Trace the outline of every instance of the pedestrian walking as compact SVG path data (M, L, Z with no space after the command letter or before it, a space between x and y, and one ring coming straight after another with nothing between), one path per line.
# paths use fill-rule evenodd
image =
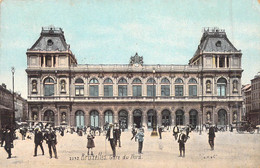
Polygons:
M3 145L5 137L6 130L3 128L1 128L0 133L1 143L1 147L3 147Z
M179 130L179 129L177 125L176 124L173 128L173 135L175 138L176 141L178 136Z
M56 135L52 128L48 129L47 128L47 132L44 137L45 137L46 142L48 145L50 157L51 160L52 157L52 149L54 153L56 159L58 158L57 155L56 146L57 142Z
M35 130L35 134L34 143L35 143L34 156L35 158L37 155L37 149L39 145L42 151L42 155L44 155L44 150L42 144L44 139L43 134L44 133L42 133L40 128L36 128Z
M189 124L186 128L186 134L187 140L189 137L190 129L191 131Z
M117 141L119 143L119 147L121 147L121 131L118 124L117 124L115 129L116 133L116 147L117 145Z
M214 145L215 131L214 127L210 127L209 130L208 136L209 134L208 138L209 136L209 144L211 148L211 150L214 150Z
M179 145L179 149L180 153L179 157L185 157L185 144L187 139L185 134L182 132L182 131L181 129L178 140Z
M160 128L158 130L160 139L162 139L162 130L163 132L162 127L158 127Z
M12 154L11 152L11 148L15 147L13 145L13 134L8 126L6 129L5 137L4 138L5 144L4 148L8 154L7 160L8 159L10 159Z
M87 136L87 141L88 139L87 143L88 153L89 156L89 151L91 151L91 155L93 155L92 147L93 149L95 147L94 140L95 137L94 136L92 133L92 131L90 130Z
M138 152L139 154L143 154L142 151L143 147L144 135L144 130L141 128L140 128L138 133L136 134L136 138L138 141Z
M132 136L131 140L136 137L137 131L133 126L132 131ZM136 139L135 138L135 140L136 140Z
M117 156L116 155L116 150L115 146L117 138L116 140L116 132L113 126L113 124L110 124L109 128L106 135L106 140L107 138L110 142L111 148L113 152L113 157Z

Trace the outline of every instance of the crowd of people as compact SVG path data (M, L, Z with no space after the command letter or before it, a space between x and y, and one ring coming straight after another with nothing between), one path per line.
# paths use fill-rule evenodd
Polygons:
M31 139L34 134L34 145L35 143L34 152L34 157L38 156L37 155L37 149L39 145L44 156L44 149L42 144L45 140L48 146L49 152L49 157L52 158L54 153L54 158L58 159L56 146L57 144L57 138L56 133L58 133L63 137L65 129L61 127L55 128L49 125L44 127L40 125L34 128L33 130L29 130L25 128L20 128L19 131L21 135L23 141L28 133L31 132L31 137L29 134L26 139ZM106 131L105 135L106 139L110 142L111 150L112 148L113 157L117 156L116 155L116 146L121 147L121 130L119 124L109 124L104 131ZM94 154L92 149L96 146L94 140L96 135L96 131L98 131L101 135L101 130L97 130L90 127L78 128L74 128L72 127L68 129L66 133L72 133L76 132L78 136L86 135L87 143L88 155L94 155ZM189 125L184 128L181 128L177 126L173 126L172 128L174 140L178 142L179 144L180 157L185 157L185 144L189 138L189 133L193 130L191 126ZM13 130L8 126L4 129L1 129L0 132L1 148L4 144L4 148L8 155L7 159L10 159L12 154L10 150L14 147L13 142L17 137L16 135L17 131ZM143 154L142 149L143 149L144 135L144 128L136 128L134 125L131 132L133 136L129 139L131 140L135 139L136 142L138 142L138 154ZM215 127L209 127L208 136L208 140L211 150L214 150ZM162 134L164 131L164 127L160 126L162 127L158 127L159 137L162 140ZM169 130L169 128L166 129Z

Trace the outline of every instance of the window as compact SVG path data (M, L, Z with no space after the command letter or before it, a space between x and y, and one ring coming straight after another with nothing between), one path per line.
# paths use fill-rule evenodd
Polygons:
M46 67L51 67L52 63L51 60L51 56L46 56L46 65L45 63Z
M215 45L217 46L215 47L221 47L221 41L217 41Z
M90 123L92 127L98 127L99 125L99 113L96 111L94 110L90 112Z
M126 79L122 78L118 81L118 96L122 97L127 96L127 83Z
M108 79L104 80L104 96L107 97L112 97L113 95L113 84L112 86L113 83L111 79L110 78L106 78Z
M96 78L92 78L89 83L90 83L89 90L89 95L93 97L98 97L99 95L99 85L98 87L99 82Z
M54 82L52 78L49 77L45 79L44 82L44 95L47 96L53 96L54 94Z
M175 88L175 96L183 96L183 86L181 85L176 85Z
M77 78L75 82L75 95L78 96L83 96L84 94L84 82L81 78Z
M141 80L139 78L135 78L132 83L133 83L133 95L134 97L138 97L142 96L142 88L141 84L142 84Z
M179 83L177 84L182 83L183 83L183 80L181 78L177 78L175 81L175 83Z
M184 125L184 112L181 110L177 110L176 113L176 125Z
M226 79L222 78L220 78L219 80L218 78L217 85L217 92L218 96L226 96L226 87L227 83Z
M170 84L169 86L170 82L167 78L163 78L161 81L162 84L165 84L163 85L161 85L161 96L170 96ZM168 85L165 85L166 83Z
M197 81L193 78L191 78L188 83L189 83L189 96L197 96L197 85L193 85L196 84L197 84ZM190 85L191 83L192 85Z
M154 79L155 78L149 78L147 81L147 96L155 96L156 94L156 84L155 86L156 82Z
M190 113L190 124L194 126L198 125L197 124L197 114L198 114L196 110L191 110Z
M113 123L113 112L110 110L109 110L105 112L105 123Z

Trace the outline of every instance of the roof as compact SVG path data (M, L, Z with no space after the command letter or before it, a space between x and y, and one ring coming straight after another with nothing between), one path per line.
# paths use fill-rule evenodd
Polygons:
M39 38L35 43L29 50L32 51L65 51L69 49L69 45L67 44L65 39L63 30L60 28L56 28L52 26L48 27L43 27L41 32L41 36Z

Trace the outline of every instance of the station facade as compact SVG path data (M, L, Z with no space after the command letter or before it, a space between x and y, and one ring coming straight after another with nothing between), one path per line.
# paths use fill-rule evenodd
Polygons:
M40 37L26 53L28 66L26 70L28 77L28 107L30 120L36 122L43 121L52 123L56 126L65 125L79 127L90 126L101 127L106 123L118 123L125 128L130 128L134 125L138 127L142 126L147 127L152 127L154 121L158 125L185 125L189 124L196 125L204 124L223 125L228 125L241 119L242 104L241 85L241 74L242 76L241 61L242 53L234 47L227 37L226 32L217 28L213 28L205 29L197 49L187 65L161 64L154 65L144 64L144 58L136 53L127 64L78 64L75 56L71 51L69 46L66 42L63 30L60 28L50 27L42 29Z

